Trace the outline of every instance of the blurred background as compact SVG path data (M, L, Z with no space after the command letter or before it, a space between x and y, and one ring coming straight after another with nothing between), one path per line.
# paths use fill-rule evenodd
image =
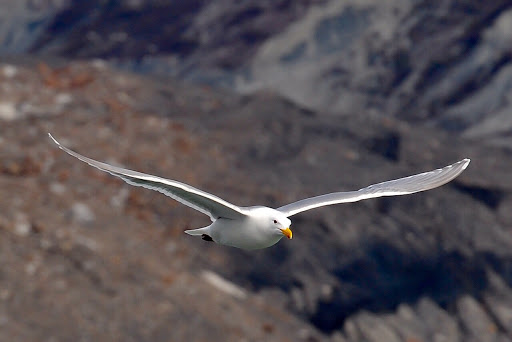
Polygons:
M512 1L428 0L209 0L164 1L160 0L0 0L0 341L437 341L512 341ZM326 192L357 189L370 184L437 168L467 157L473 159L469 167L455 182L425 193L322 208L293 216L294 239L261 251L247 252L213 244L183 234L183 230L208 225L209 218L157 193L127 185L62 153L48 140L47 131L68 146L92 158L184 182L213 193L235 204L276 206Z

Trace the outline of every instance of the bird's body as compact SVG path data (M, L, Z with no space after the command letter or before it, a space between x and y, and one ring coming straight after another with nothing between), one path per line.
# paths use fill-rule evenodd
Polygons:
M372 185L356 191L338 192L305 199L274 209L262 206L244 207L239 207L216 196L182 183L175 181L114 166L91 159L77 153L63 146L49 134L50 138L63 150L69 154L90 165L115 176L134 186L139 186L158 191L209 216L213 223L207 227L184 231L192 236L200 236L209 241L213 241L219 244L250 250L267 248L275 244L284 236L291 239L292 233L289 227L291 223L289 217L303 211L327 205L354 202L366 199L387 196L406 195L435 188L455 179L468 165L471 160L465 159L443 168L411 176Z
M247 215L240 220L236 220L220 217L207 227L191 230L184 231L191 235L207 235L216 243L250 250L266 248L271 246L278 242L281 238L288 234L291 239L291 231L287 228L290 233L284 232L280 229L275 229L275 227L290 227L291 221L281 213L274 209L261 206L243 208Z

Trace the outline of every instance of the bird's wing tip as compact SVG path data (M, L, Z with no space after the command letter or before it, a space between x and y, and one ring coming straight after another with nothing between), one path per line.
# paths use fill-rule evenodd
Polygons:
M466 169L469 164L471 160L468 158L464 158L466 159L461 160L462 165L463 164L462 168L463 170Z
M53 142L59 146L60 146L60 143L53 137L51 133L48 132L48 136L52 139Z

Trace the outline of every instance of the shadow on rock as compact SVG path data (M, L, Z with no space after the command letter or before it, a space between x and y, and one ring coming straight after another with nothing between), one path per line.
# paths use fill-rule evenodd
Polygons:
M359 311L364 310L378 313L391 312L401 303L413 304L417 302L423 297L428 297L445 310L450 311L454 308L458 299L464 295L470 295L478 300L489 285L487 273L490 269L499 274L507 283L512 284L512 275L507 271L512 265L512 260L505 260L491 253L478 253L468 256L458 251L444 252L428 257L421 257L402 252L384 243L376 243L368 247L365 257L356 260L335 270L334 273L340 282L340 286L335 291L328 302L319 299L316 310L309 318L312 323L324 332L331 332L342 327L345 319Z

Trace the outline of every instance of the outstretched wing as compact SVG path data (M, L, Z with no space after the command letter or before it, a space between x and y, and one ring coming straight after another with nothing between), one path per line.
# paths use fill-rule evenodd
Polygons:
M288 217L307 210L323 206L341 203L355 202L366 199L388 196L405 195L432 189L447 183L455 178L464 171L470 162L470 159L464 159L446 167L423 173L407 177L371 185L356 191L331 193L301 200L281 207L276 209Z
M142 187L160 192L190 207L210 216L212 221L220 217L235 219L239 219L245 217L246 215L243 209L224 200L218 197L183 183L118 167L114 166L88 158L73 151L60 144L49 132L50 137L58 146L62 150L82 161L92 166L122 179L129 184Z

